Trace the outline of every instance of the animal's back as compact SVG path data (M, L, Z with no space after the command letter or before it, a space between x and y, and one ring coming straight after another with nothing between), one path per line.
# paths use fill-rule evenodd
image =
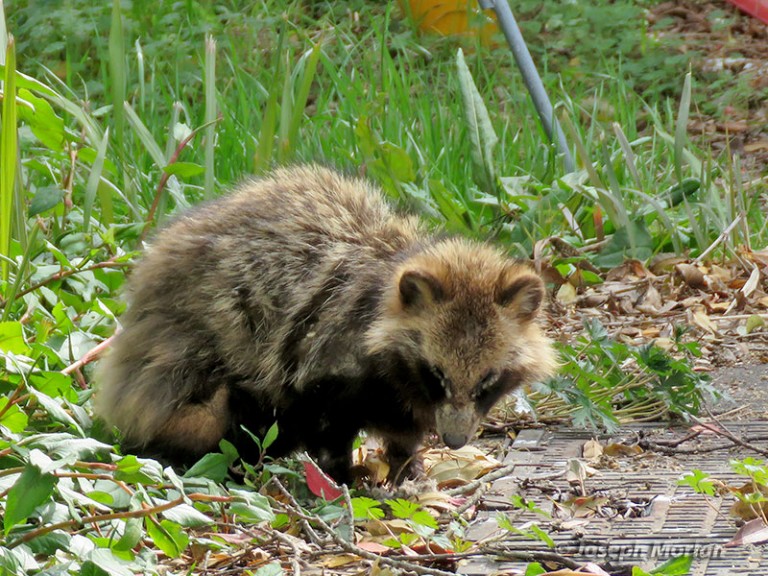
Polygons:
M179 446L161 452L178 452L180 461L185 459L184 438L196 437L197 448L212 449L227 430L231 383L238 381L264 397L264 411L288 401L287 386L300 388L313 370L351 371L362 339L353 337L347 346L338 345L356 328L346 321L365 296L366 287L382 283L382 277L391 271L393 257L419 240L418 220L393 214L379 194L365 183L316 166L277 170L264 179L245 182L234 193L188 212L158 234L144 258L137 265L128 283L129 308L122 319L124 329L99 369L100 388L96 400L96 412L120 429L129 448L141 448L148 443ZM306 322L324 323L326 342L304 344L296 340L312 328ZM339 353L328 355L329 348L337 348ZM332 309L324 303L333 298ZM298 358L301 353L315 358Z

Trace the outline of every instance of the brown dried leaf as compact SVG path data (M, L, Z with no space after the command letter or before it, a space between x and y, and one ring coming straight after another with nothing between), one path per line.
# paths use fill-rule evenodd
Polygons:
M440 488L462 486L502 465L496 459L486 455L476 447L466 446L458 450L442 449L429 450L425 453L423 461L426 475L431 479L435 480Z
M610 457L633 456L643 453L643 449L637 445L628 445L620 443L612 443L605 447L605 454Z
M556 300L561 304L566 306L574 304L577 300L577 296L578 297L576 288L568 282L562 284L558 290L556 296Z
M654 276L639 260L629 259L617 267L610 270L606 275L606 282L617 281L633 281Z
M582 450L582 454L585 459L590 460L597 460L603 453L603 448L601 444L596 439L592 439L584 443Z
M732 540L724 545L726 547L735 547L750 544L758 544L768 541L768 526L766 526L762 519L756 518L747 522L741 526Z
M704 273L697 267L688 263L680 263L675 266L676 272L689 287L696 289L706 289L707 285Z

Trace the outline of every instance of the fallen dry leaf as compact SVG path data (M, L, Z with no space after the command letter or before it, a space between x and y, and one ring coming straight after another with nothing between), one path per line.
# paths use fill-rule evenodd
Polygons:
M435 480L439 488L454 487L463 485L482 476L501 465L496 459L486 455L475 446L465 446L459 450L441 449L427 450L423 458L426 477Z
M603 448L599 441L593 439L586 442L585 443L582 449L582 455L585 459L590 460L597 460L603 453Z
M726 547L735 547L750 544L758 544L768 541L768 528L761 518L757 518L747 522L739 528L733 539L724 545Z
M637 445L628 445L620 443L613 443L606 446L604 450L606 456L614 457L627 456L634 456L643 453L643 449Z

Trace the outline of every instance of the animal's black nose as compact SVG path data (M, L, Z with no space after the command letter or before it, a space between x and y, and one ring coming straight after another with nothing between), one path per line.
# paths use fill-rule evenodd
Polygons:
M444 433L442 437L443 441L447 447L453 449L457 449L462 447L466 444L468 440L468 436L466 434L454 433Z

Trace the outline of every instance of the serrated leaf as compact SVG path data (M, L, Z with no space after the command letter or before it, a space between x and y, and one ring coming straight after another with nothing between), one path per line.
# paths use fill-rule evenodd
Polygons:
M40 214L57 206L64 199L65 192L57 186L42 187L36 191L28 209L28 216L31 217Z
M163 171L168 174L177 176L181 178L188 178L196 176L204 172L205 168L201 165L189 162L175 162L175 163L164 166Z
M145 523L146 531L156 545L168 556L174 558L179 557L186 548L189 542L189 538L180 525L169 520L163 520L158 524L148 517Z
M39 506L47 502L53 492L57 480L52 474L43 474L38 467L28 464L20 476L11 488L7 496L4 520L4 529L6 537L14 526L26 520L31 513Z

